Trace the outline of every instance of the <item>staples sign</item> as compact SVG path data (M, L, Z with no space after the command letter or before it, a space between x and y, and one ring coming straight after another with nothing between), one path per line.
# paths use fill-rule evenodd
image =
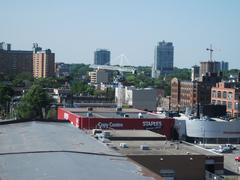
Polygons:
M162 122L160 121L143 121L142 124L143 122L143 127L146 129L161 129L162 127Z

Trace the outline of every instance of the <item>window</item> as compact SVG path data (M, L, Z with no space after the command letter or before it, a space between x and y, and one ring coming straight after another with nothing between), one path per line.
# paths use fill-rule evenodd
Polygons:
M216 100L212 100L212 104L215 104L216 102Z
M212 97L216 97L216 91L214 89L212 92Z
M217 104L220 105L221 103L221 101L219 100L217 100Z
M226 99L227 97L227 92L225 90L223 93L223 98Z
M228 100L232 100L232 92L229 92L228 95Z
M239 100L239 94L237 93L235 93L235 100Z
M218 91L217 94L217 98L221 98L221 91Z
M235 104L235 110L239 110L239 103L237 101Z
M226 108L231 109L232 109L232 102L228 102L228 107Z
M222 105L226 105L226 101L222 101Z

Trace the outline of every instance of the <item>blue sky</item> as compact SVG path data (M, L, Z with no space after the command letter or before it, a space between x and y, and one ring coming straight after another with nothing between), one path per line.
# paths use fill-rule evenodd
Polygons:
M98 48L105 48L111 50L112 54L112 64L119 64L118 56L124 54L128 59L124 64L139 65L153 65L154 49L158 42L163 40L173 42L175 47L174 60L174 66L181 67L190 67L196 64L203 60L208 60L209 54L205 49L212 44L215 50L213 56L215 60L222 61L220 60L229 61L231 68L240 68L240 5L240 1L236 0L135 0L47 0L36 1L31 0L0 0L0 13L1 19L0 36L0 40L11 43L13 49L31 49L33 42L37 42L44 48L49 48L56 53L56 61L63 61L67 63L92 63L94 50Z

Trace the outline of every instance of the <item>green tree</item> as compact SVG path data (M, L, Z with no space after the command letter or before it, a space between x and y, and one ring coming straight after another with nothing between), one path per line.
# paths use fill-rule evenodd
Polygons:
M9 103L11 102L11 98L14 94L14 89L13 91L12 87L6 85L0 84L0 110L1 114L6 114L8 112L9 108Z
M87 72L94 70L88 66L90 65L82 64L71 64L70 67L70 76L74 78L75 79L81 79L89 73Z
M24 72L25 73L21 73L15 76L16 77L12 80L13 86L18 87L22 87L26 85L25 83L28 82L33 82L34 78L33 78L32 74Z
M17 114L19 118L40 118L40 119L44 118L43 113L43 109L46 113L50 108L50 104L52 100L51 99L45 90L39 85L33 85L27 92L27 93L23 95L17 108Z
M72 94L77 95L82 94L93 95L94 93L95 88L93 86L89 85L85 82L81 81L74 81L73 83L72 81L71 88L70 86Z

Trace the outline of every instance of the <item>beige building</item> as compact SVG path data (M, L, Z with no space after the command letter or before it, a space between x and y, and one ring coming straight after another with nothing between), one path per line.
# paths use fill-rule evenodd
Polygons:
M109 81L109 76L108 72L107 72L104 70L97 69L97 70L90 72L89 73L91 83L98 83L96 84L104 83L108 83Z
M36 44L34 45L33 58L33 76L36 78L43 78L50 77L55 75L55 67L54 69L55 61L55 54L51 52L51 49L43 50Z

